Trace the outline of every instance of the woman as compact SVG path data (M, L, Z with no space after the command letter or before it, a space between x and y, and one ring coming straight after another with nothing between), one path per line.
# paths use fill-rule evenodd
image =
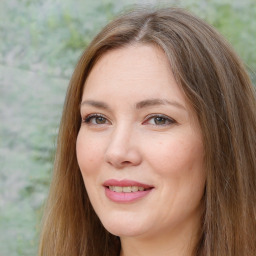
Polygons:
M90 256L111 255L178 255L247 256L256 254L255 218L256 180L256 106L255 92L243 65L226 41L210 26L183 10L172 8L153 10L136 10L117 18L103 29L84 52L74 72L67 94L59 133L54 174L44 218L39 255L86 255Z

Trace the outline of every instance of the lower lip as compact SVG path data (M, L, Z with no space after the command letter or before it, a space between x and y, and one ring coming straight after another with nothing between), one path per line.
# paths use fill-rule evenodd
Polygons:
M143 191L133 192L128 193L122 192L115 192L111 190L107 187L105 187L105 193L108 198L112 201L119 203L128 203L136 201L146 196L150 193L152 189Z

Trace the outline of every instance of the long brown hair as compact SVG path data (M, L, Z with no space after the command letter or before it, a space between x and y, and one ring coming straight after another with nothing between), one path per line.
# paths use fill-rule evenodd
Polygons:
M202 226L194 252L195 255L224 256L251 256L256 255L256 182L256 104L255 91L247 74L241 62L228 43L209 25L183 10L174 8L165 8L156 10L140 9L124 14L109 24L99 33L86 50L79 61L72 77L66 97L62 118L59 131L54 171L49 197L44 216L39 252L40 256L68 256L72 255L81 256L109 256L120 255L120 240L105 230L101 224L90 203L76 159L76 140L81 121L79 109L84 83L90 71L100 57L113 49L136 43L141 44L153 44L161 47L167 56L176 81L180 86L197 113L203 136L205 151L206 186L203 200L204 208L204 215L202 219Z

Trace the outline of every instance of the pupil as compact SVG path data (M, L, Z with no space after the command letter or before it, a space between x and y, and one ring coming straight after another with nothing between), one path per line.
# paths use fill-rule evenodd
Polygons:
M165 124L165 118L161 117L156 117L155 119L155 123L158 124Z
M105 118L101 117L97 117L96 119L96 123L99 124L104 124L105 122Z

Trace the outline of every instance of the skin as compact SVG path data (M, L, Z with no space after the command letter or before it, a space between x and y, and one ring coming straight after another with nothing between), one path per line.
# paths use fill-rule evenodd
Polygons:
M103 55L93 68L86 81L82 97L81 110L81 126L77 139L77 157L88 195L93 206L102 223L109 232L120 237L122 246L121 256L138 255L192 255L192 251L200 224L200 218L202 210L201 200L204 192L205 184L205 175L203 162L204 154L201 131L196 117L184 94L175 81L164 52L154 46L138 44L114 50ZM116 203L106 197L103 183L109 179L121 180L125 179L134 180L155 187L144 197L130 203ZM160 101L152 101L152 99L160 99Z

